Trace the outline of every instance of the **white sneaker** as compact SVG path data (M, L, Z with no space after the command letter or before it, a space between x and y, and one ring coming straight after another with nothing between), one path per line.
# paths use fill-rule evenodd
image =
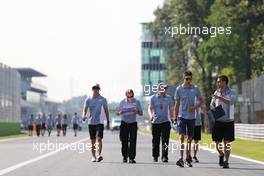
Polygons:
M96 162L96 158L94 157L92 157L91 161L94 162Z

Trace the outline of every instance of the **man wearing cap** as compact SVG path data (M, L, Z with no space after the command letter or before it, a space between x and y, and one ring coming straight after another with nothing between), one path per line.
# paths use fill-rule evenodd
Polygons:
M190 157L191 147L192 137L194 133L195 123L195 111L202 106L204 101L201 95L200 91L197 86L192 84L192 72L188 71L186 71L183 75L183 80L184 80L183 84L182 84L176 88L175 97L176 102L175 107L175 114L176 120L175 118L176 121L178 117L179 125L179 132L181 145L180 154L180 159L175 164L181 167L184 167L184 163L183 158L184 151L186 148L186 162L187 166L192 167L191 161L193 160ZM187 146L184 145L185 136L187 136ZM199 100L199 103L196 103L196 99Z
M109 113L106 99L102 96L100 94L100 84L96 84L92 86L92 89L93 95L85 100L83 112L83 120L87 120L88 111L89 109L88 125L92 148L91 153L92 151L92 162L99 162L103 160L103 157L101 156L102 148L102 143L104 127L104 120L106 117L107 123L107 124L106 128L109 129ZM98 153L98 159L96 156L96 149Z
M120 134L120 138L122 146L121 150L123 158L123 162L126 163L127 161L128 156L129 158L129 163L136 163L135 159L136 153L137 132L138 126L137 128L137 123L136 116L138 115L142 116L144 114L143 113L140 102L134 98L134 93L132 89L128 89L125 94L126 98L121 101L119 107L117 114L123 116L121 117Z
M173 103L172 98L168 95L166 93L166 88L168 87L165 83L161 82L158 86L158 90L157 94L153 95L150 100L148 108L148 112L152 126L152 137L153 135L152 144L152 152L153 160L154 162L158 162L159 153L160 149L160 139L162 142L162 162L168 162L168 153L169 141L171 125L171 120L173 120Z

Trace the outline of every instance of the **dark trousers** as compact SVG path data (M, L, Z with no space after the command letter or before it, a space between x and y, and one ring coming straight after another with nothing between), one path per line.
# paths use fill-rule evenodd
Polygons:
M36 125L36 130L37 136L40 136L41 125L39 124L40 125Z
M62 126L63 136L66 136L67 126L67 124L63 124Z
M122 154L123 158L135 159L136 153L137 134L137 122L131 123L127 123L123 121L122 120L120 127L120 138L122 146L121 149Z
M154 158L158 158L160 155L160 139L162 142L162 158L164 158L168 159L168 155L169 145L170 131L171 127L170 122L164 122L166 123L156 124L152 124L152 137L153 135L152 144L152 155Z

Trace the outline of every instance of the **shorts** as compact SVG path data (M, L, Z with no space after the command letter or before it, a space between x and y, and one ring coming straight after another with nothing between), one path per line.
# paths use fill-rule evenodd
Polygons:
M102 139L103 139L103 137L104 125L102 124L98 124L96 125L88 125L90 137L91 140L97 139L95 138L98 137Z
M77 130L79 126L77 125L79 124L73 124L73 129L76 130Z
M43 124L42 122L41 129L45 130L46 128L46 126L44 122Z
M32 130L31 131L33 130L33 125L28 125L28 130Z
M62 128L61 124L57 124L56 127L57 129L61 129Z
M195 124L195 119L188 119L180 118L179 127L179 134L182 135L180 134L191 136L193 136Z
M216 121L212 130L212 140L216 142L222 142L224 140L231 142L235 140L234 127L234 121L232 122L220 122Z
M200 141L201 139L201 126L195 126L194 129L194 133L192 138L194 139L192 140Z

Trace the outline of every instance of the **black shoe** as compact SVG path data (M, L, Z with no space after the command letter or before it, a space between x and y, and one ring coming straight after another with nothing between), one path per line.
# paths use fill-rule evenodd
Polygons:
M168 162L168 158L164 157L163 156L162 161L163 163L167 163Z
M153 158L153 162L158 162L158 158Z
M176 166L177 165L180 167L184 167L184 163L182 159L180 159L176 162Z
M192 167L191 159L190 158L186 158L186 161L185 162L188 167Z
M224 162L224 155L220 156L219 157L219 166L223 166Z
M103 159L102 155L101 157L100 155L97 160L97 162L101 162Z
M223 164L223 168L228 169L229 167L229 163L226 161L224 161Z
M123 158L123 163L127 163L128 159L127 161L127 158Z
M195 155L193 158L194 162L199 163L199 161L197 157Z
M191 155L189 155L188 160L191 162L193 162Z
M134 164L137 162L133 159L131 159L130 158L129 163Z

